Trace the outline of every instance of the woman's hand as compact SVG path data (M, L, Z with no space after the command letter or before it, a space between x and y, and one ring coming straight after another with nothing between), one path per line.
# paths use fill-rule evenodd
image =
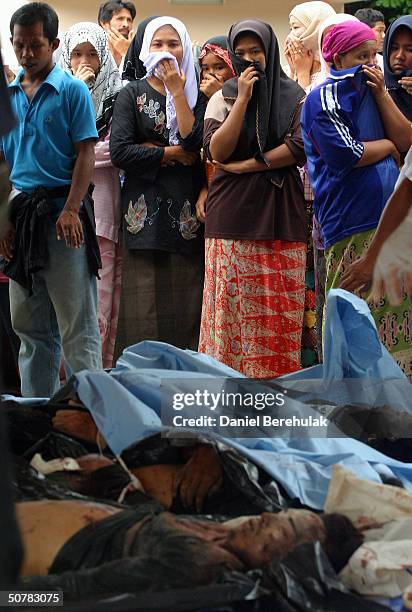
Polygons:
M295 74L295 67L293 59L293 55L292 48L290 44L290 39L291 38L287 37L284 44L284 50L283 48L284 55L288 63L290 72L290 76L293 78Z
M289 36L286 40L286 44L288 52L293 56L304 54L306 50L303 44L299 39L294 37L295 36Z
M208 194L208 190L207 187L203 187L199 195L198 199L196 203L196 215L199 222L204 223L205 223L206 218L205 213L205 205Z
M403 78L399 80L399 84L406 90L408 94L412 95L412 77L410 76L408 77L403 77Z
M184 89L186 81L185 75L183 71L179 73L176 69L175 64L171 60L167 60L160 61L153 74L162 81L167 89L169 90L173 97L180 95L184 95Z
M393 146L393 147L390 153L390 154L394 160L398 167L400 167L401 163L401 158L400 153L394 143Z
M185 166L193 166L198 158L199 153L191 151L187 151L180 145L173 146L168 146L164 148L164 152L163 163L166 165L174 165L175 162L178 162Z
M293 60L296 74L299 78L300 75L306 76L310 78L311 71L313 66L314 56L312 51L303 48L297 52L295 50L293 53Z
M259 80L258 72L254 66L250 66L241 73L238 79L238 95L237 99L241 102L248 103L252 96L254 84Z
M250 163L251 160L244 160L240 161L236 161L227 163L222 163L217 161L213 161L214 166L218 169L223 170L228 173L241 174L251 172ZM256 161L253 159L252 157L252 161Z
M367 85L371 88L374 95L377 101L381 101L389 93L385 90L384 77L383 72L378 67L374 67L366 65L362 66L365 75L367 78Z
M200 84L199 89L210 99L216 92L221 90L223 86L224 82L223 78L220 76L208 74L202 80Z
M340 285L341 288L351 292L359 291L361 293L367 292L370 288L372 282L375 260L364 256L355 261L347 268L342 277Z
M74 74L75 77L83 81L87 84L88 84L94 81L96 77L94 70L92 69L90 65L86 64L81 64L78 68Z

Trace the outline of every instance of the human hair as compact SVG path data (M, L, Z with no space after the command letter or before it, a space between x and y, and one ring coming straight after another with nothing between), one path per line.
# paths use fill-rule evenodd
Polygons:
M322 545L336 573L339 573L345 566L353 554L362 544L364 539L362 534L352 523L346 516L336 513L320 515L320 517L324 524L326 531L326 537Z
M43 34L51 43L57 38L59 23L58 16L54 9L49 4L38 2L30 2L32 3L25 4L13 13L10 22L10 29L11 35L13 38L14 28L15 25L26 26L31 26L37 23L42 23L43 27Z
M184 533L184 524L196 524L196 519L175 517L176 524L171 524L168 518L168 513L162 513L153 517L141 527L129 553L130 556L146 559L147 565L150 569L147 579L151 589L185 587L211 583L226 571L231 569L226 563L217 563L213 553L214 547L212 543L189 533ZM183 529L179 529L179 523L182 524Z
M371 8L362 8L357 10L354 16L362 22L366 24L370 27L373 28L377 22L381 21L384 22L384 17L383 13L378 10Z
M98 15L98 23L101 24L110 22L114 14L122 10L123 9L127 9L130 13L133 20L135 19L136 13L136 8L132 2L124 2L121 0L110 0L100 5Z

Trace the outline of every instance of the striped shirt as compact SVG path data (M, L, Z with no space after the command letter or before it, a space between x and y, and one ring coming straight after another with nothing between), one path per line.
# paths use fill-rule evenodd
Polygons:
M314 210L326 247L331 246L344 238L376 227L383 209L394 188L398 174L396 163L390 156L377 163L362 167L356 167L364 152L363 142L387 138L373 94L367 84L361 66L341 71L331 70L330 77L309 93L304 105L301 118L302 132L307 160L307 167L314 194Z

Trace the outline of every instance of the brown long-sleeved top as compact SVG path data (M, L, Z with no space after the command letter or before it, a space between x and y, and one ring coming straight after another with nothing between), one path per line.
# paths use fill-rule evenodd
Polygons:
M300 126L301 102L297 107L284 140L296 160L296 165L282 168L283 182L280 187L273 184L266 172L234 174L220 170L216 170L210 185L206 207L205 237L210 238L218 238L256 240L281 240L306 242L307 228L303 187L297 167L305 164L305 156ZM210 100L206 111L204 125L204 149L210 159L209 147L212 136L226 119L233 105L233 100L224 99L222 92L217 92ZM248 155L242 155L242 133L236 149L229 161L246 159Z

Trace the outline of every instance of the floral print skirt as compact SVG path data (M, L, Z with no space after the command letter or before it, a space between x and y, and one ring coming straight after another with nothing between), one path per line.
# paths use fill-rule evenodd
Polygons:
M391 306L384 297L376 304L368 303L372 315L374 319L382 342L407 376L412 376L412 315L409 297L405 293L401 306ZM326 266L326 292L333 288L339 288L342 275L351 263L362 256L367 251L375 230L370 230L347 237L325 250Z
M213 357L249 377L260 378L272 378L300 369L302 331L305 296L305 279L306 245L300 242L239 240L208 238L205 244L205 278L199 350Z

